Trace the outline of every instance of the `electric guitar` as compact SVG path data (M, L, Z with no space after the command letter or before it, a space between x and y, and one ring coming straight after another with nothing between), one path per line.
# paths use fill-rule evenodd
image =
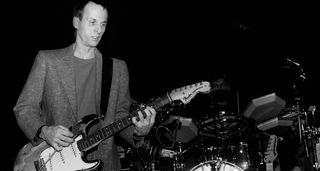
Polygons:
M100 160L86 161L86 154L91 149L99 144L104 140L110 137L133 124L132 122L132 118L137 116L139 111L145 110L142 107L131 112L131 115L120 119L98 130L88 134L88 129L100 121L100 117L94 114L90 114L83 118L69 129L75 134L75 141L69 146L64 148L59 152L54 150L54 148L49 145L44 141L35 147L30 143L26 144L18 153L14 165L14 171L71 171L84 170L89 171L97 168L101 162ZM199 93L209 93L211 89L209 82L202 81L198 83L175 89L163 96L155 100L148 105L153 107L156 111L162 107L175 101L180 101L184 104L188 103Z
M267 148L266 153L265 151L265 156L264 161L266 165L266 171L271 171L275 170L273 168L273 163L275 159L276 159L278 155L277 151L277 147L278 137L275 135L270 135Z

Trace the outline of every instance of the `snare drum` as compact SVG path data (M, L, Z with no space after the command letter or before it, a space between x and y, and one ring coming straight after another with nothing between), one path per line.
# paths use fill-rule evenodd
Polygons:
M190 171L210 171L214 170L221 171L245 171L236 165L226 161L218 160L213 160L211 161L207 161L203 163L201 163L191 169Z

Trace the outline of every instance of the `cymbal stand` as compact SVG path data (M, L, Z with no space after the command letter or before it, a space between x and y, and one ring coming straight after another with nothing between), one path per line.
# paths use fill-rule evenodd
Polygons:
M311 114L312 124L311 126L309 122L308 123L309 133L311 141L313 158L313 167L318 171L320 171L320 165L319 160L320 160L319 156L320 150L320 142L319 131L315 124L315 120L314 111L315 113L316 107L314 106L310 106L308 110L308 112Z
M219 171L221 167L221 164L222 160L220 157L215 163L211 162L210 165L211 163L211 171Z
M183 153L182 148L182 144L181 142L177 142L178 149L177 149L176 153L174 153L173 167L174 171L183 171L184 167L185 164L181 162L181 156Z
M305 129L306 124L307 126L307 122L303 123L302 122L301 118L304 112L301 111L300 106L300 98L297 97L295 98L296 102L296 111L298 114L298 124L299 130L298 128L299 134L299 140L300 144L303 144L306 154L306 157L309 158L310 156L307 144L307 136L305 134L306 130Z
M295 97L294 98L296 110L296 112L298 115L298 124L299 130L298 128L299 134L299 141L302 145L303 142L303 145L306 151L306 155L308 159L309 157L309 152L307 144L307 140L304 134L305 132L305 125L307 125L307 120L306 113L301 109L300 100L301 100L299 94L300 96L299 88L298 86L299 82L302 83L307 79L306 75L300 63L297 62L292 60L289 58L287 58L287 62L291 64L297 68L298 70L297 75L299 75L299 76L295 83L293 83L293 88ZM302 124L301 118L303 114L305 114L304 118L306 118L305 122L303 123Z

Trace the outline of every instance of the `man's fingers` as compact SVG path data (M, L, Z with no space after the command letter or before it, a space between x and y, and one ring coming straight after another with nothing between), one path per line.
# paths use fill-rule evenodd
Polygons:
M61 126L59 126L57 131L61 134L68 137L73 137L73 133L70 131L68 131L70 130L65 127L60 125Z
M60 135L59 139L64 142L65 142L69 144L74 142L74 139L63 135Z
M150 124L153 125L155 121L156 115L155 113L157 112L152 108L153 109L150 120Z
M70 143L68 142L66 142L60 139L59 138L56 142L59 146L66 147L70 145Z
M52 147L57 151L61 151L63 147L59 145L57 144L59 143L52 143Z

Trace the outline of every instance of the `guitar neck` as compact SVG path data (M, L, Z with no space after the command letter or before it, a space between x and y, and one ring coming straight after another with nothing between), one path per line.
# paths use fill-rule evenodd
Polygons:
M142 110L143 109L137 109L131 113L131 115L125 117L115 121L112 123L84 137L80 140L77 143L79 150L82 151L96 145L102 141L114 135L124 129L132 125L132 118L138 116L138 112ZM148 105L148 106L152 106L155 110L157 110L166 105L170 103L172 99L171 99L169 95L168 94L156 100L149 104Z

